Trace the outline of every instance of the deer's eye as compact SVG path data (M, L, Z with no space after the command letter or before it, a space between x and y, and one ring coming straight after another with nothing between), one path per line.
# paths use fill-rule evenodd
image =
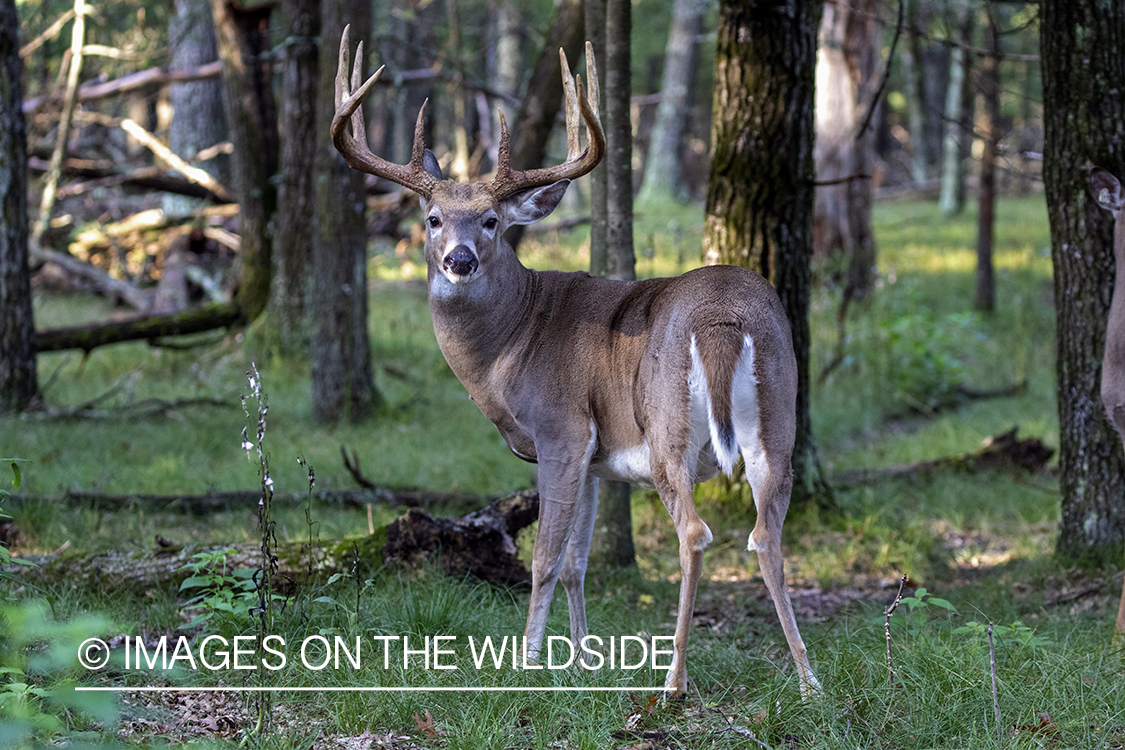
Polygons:
M491 230L496 228L498 224L498 221L496 217L490 217L485 220L483 224L484 228Z
M436 229L441 227L441 221L439 217L435 216L430 216L427 221L430 227Z

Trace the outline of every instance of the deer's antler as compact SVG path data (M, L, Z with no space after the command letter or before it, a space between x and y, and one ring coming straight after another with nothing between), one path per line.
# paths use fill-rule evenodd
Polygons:
M560 60L564 90L568 151L567 158L558 166L522 171L512 170L510 163L510 139L504 116L500 114L501 135L498 150L498 166L490 189L496 199L501 199L521 191L554 183L564 179L575 179L588 173L599 163L605 153L605 137L600 123L598 111L598 81L593 46L587 41L586 46L587 72L590 98L585 95L581 78L571 75L565 52L560 48ZM579 113L586 125L588 142L585 151L580 151L579 136Z
M429 199L438 180L423 168L424 148L423 118L425 102L420 109L415 128L411 160L406 166L384 160L371 152L367 144L365 129L360 105L374 84L379 79L384 68L380 67L368 80L360 85L363 59L363 41L359 43L351 76L350 91L348 83L350 25L345 27L341 38L338 69L335 81L335 112L331 126L331 135L334 144L350 167L378 176L413 190L424 198ZM350 118L351 133L347 126Z

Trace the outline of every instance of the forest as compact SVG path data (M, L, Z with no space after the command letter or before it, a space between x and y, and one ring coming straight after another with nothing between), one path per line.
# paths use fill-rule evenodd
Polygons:
M0 747L259 747L336 749L1125 748L1125 276L1125 8L1115 0L0 0Z

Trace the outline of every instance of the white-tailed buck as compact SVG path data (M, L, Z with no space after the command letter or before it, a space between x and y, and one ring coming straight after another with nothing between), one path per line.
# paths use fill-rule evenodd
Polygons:
M538 659L555 583L561 579L568 599L572 643L578 645L587 634L583 585L596 511L598 478L621 480L656 488L673 519L679 542L682 577L672 662L665 684L666 693L682 696L687 687L685 656L703 553L713 536L693 506L692 486L722 470L731 474L741 451L759 514L748 545L759 554L763 577L773 599L806 693L816 687L785 586L780 541L791 490L797 371L789 324L776 292L759 274L731 266L708 267L675 278L627 282L606 280L583 273L538 272L525 268L502 237L508 226L537 222L554 210L570 182L595 168L606 147L597 112L593 49L587 44L589 100L560 53L565 93L568 157L556 167L514 171L509 162L509 136L502 116L497 173L490 183L461 184L443 178L435 156L423 146L423 112L418 115L411 161L404 165L390 163L369 152L358 106L381 72L361 84L361 46L348 84L348 31L341 41L332 138L350 166L406 186L422 196L429 299L437 341L450 367L517 456L537 464L541 506L532 564L533 584L525 637L525 658ZM579 115L588 130L585 150L579 144Z
M1090 175L1090 191L1098 205L1112 213L1115 218L1114 243L1116 274L1107 325L1101 376L1101 395L1107 414L1121 436L1125 439L1125 195L1118 179L1105 169L1095 166ZM1123 586L1122 598L1116 621L1115 632L1117 637L1125 637L1125 586Z

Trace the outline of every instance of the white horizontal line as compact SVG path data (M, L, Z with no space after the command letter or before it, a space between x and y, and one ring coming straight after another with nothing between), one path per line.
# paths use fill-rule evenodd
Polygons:
M489 687L443 687L395 686L315 687L293 686L265 687L237 687L229 686L207 687L151 687L105 686L75 686L74 691L95 692L630 692L664 691L663 687L642 686L622 687Z

